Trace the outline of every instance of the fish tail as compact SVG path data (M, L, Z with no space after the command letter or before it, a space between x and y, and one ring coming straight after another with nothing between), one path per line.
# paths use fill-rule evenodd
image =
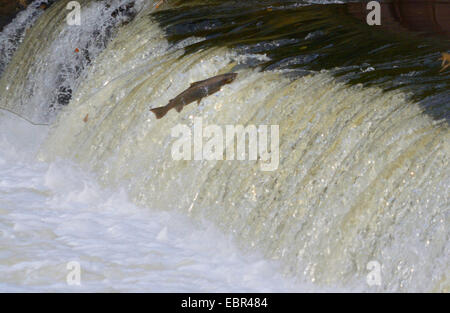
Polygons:
M160 119L165 116L169 109L167 106L163 106L165 107L154 108L150 110L150 111L154 113L157 119Z

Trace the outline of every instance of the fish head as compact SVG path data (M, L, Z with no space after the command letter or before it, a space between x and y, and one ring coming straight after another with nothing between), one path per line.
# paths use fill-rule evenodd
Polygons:
M224 78L225 80L225 84L228 84L234 81L237 76L237 73L227 73Z

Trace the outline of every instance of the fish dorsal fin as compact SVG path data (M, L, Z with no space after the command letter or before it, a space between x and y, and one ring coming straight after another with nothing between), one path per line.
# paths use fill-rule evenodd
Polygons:
M199 82L195 82L191 83L190 87L193 87L198 85L202 83L203 82L205 81L197 81Z
M212 78L209 78L195 82L191 83L190 87L196 86L205 82L211 79Z

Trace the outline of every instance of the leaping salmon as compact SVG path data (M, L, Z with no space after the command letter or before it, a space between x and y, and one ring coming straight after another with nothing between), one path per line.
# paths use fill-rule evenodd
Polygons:
M159 119L165 116L167 112L173 108L175 108L177 112L182 112L183 107L195 101L199 104L202 99L203 98L213 94L220 90L222 86L226 84L230 84L237 77L237 73L227 73L210 78L200 81L192 83L189 88L184 91L176 97L170 101L166 106L150 109L155 115L157 119Z

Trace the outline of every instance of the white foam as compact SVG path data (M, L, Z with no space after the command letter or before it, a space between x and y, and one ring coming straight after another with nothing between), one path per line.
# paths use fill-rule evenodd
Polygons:
M15 146L3 136L0 158L0 292L27 291L121 291L186 292L297 291L310 289L282 278L275 265L259 256L246 256L236 248L230 238L222 234L209 224L194 223L188 218L174 212L164 212L136 206L129 201L124 191L102 189L96 182L94 177L66 161L58 161L52 164L23 162L20 154L26 154L35 148L25 145L16 134ZM78 261L81 267L81 286L69 286L66 282L67 262ZM24 135L26 126L10 128L15 122L6 123L15 116L2 116L2 133L15 133L19 128ZM29 133L37 131L28 127Z

